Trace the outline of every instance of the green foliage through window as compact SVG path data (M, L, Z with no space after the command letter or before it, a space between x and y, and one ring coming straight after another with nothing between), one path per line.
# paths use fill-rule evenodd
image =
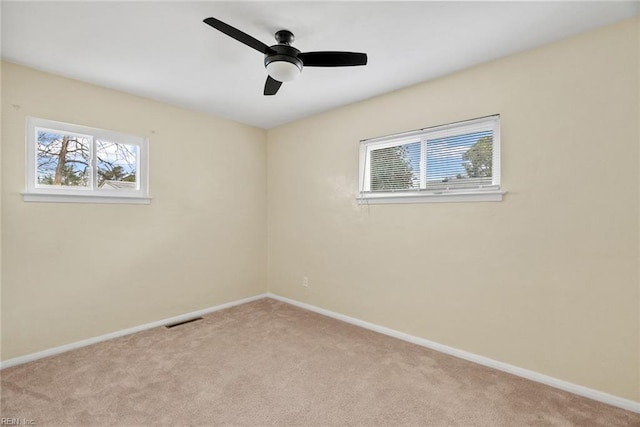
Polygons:
M365 197L378 198L391 197L400 198L418 194L440 194L458 192L466 194L483 191L496 191L500 189L499 144L499 115L476 119L363 141L361 145L361 191ZM380 193L376 195L368 195L364 193ZM394 195L383 193L399 193Z
M378 149L371 152L371 191L389 191L414 188L415 182L415 177L410 155L410 144Z

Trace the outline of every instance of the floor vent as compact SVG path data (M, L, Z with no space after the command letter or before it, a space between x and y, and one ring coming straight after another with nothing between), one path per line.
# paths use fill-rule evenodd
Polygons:
M183 321L180 322L167 325L164 326L168 329L169 329L186 324L204 319L201 317L196 317L198 318L194 318Z

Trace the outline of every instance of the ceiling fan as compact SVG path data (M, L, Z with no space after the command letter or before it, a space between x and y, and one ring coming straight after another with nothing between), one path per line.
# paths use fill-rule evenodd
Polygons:
M213 17L205 18L203 22L246 45L264 54L264 62L268 75L264 89L264 95L275 95L283 82L295 80L300 74L304 66L323 67L338 67L367 65L367 55L363 53L332 51L301 52L290 44L294 41L294 34L287 30L280 30L275 33L275 38L278 44L269 46L249 35Z

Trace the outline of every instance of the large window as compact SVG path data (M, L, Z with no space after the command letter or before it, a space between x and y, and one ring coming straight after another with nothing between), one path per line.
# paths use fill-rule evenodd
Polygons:
M396 203L442 201L500 201L503 193L500 187L500 146L499 115L487 117L378 138L361 141L360 156L360 201L367 203Z
M27 187L24 197L25 201L123 203L149 203L147 162L148 156L148 143L146 138L121 134L105 130L35 118L29 118L27 122Z

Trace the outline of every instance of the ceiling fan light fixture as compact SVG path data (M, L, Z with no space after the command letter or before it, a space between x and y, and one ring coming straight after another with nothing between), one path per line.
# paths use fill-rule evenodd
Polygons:
M301 74L302 69L301 64L296 63L285 60L275 60L266 64L267 73L274 79L280 82L286 82L294 80Z

